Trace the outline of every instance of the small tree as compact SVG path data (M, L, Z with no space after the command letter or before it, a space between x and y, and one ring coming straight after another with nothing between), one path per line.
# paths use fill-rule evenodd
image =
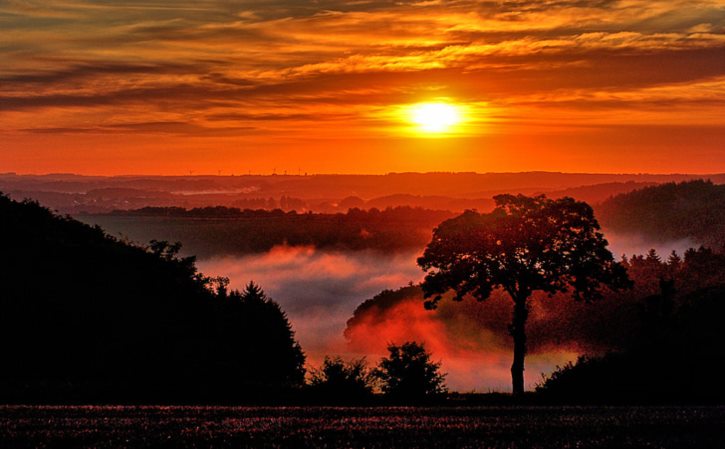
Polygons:
M312 391L323 398L342 400L357 400L366 398L372 394L375 380L364 358L347 362L338 357L326 357L320 369L311 371L310 386Z
M382 381L382 389L385 394L400 399L415 400L442 394L447 391L444 385L445 374L440 373L440 363L431 362L431 355L426 352L424 345L413 342L407 342L399 346L392 344L388 346L389 357L382 359L378 367L375 371L375 375Z
M295 334L286 314L274 300L268 297L262 288L254 282L249 282L243 291L233 290L226 294L226 281L217 279L217 288L218 304L216 330L223 344L218 350L234 354L237 367L245 379L260 385L269 384L287 385L296 387L304 385L305 367L305 355L295 338Z
M533 197L506 195L494 196L497 207L489 214L481 214L470 210L439 225L418 263L427 273L423 285L427 308L435 308L443 293L453 289L455 293L454 300L459 301L469 295L480 301L487 299L495 288L503 288L514 302L513 318L508 330L514 341L514 355L511 370L514 395L524 393L524 361L526 350L525 326L529 311L528 300L534 291L539 290L551 295L572 289L574 298L587 301L601 298L601 285L619 288L630 284L623 266L615 262L589 205L570 198L552 200L542 196Z

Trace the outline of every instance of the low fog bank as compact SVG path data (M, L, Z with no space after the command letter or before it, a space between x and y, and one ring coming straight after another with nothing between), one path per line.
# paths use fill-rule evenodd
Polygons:
M603 232L609 244L609 248L613 255L618 259L625 255L629 257L633 255L645 254L651 249L655 249L659 255L665 258L675 250L681 257L687 249L700 247L701 243L689 238L669 241L659 241L645 235L632 233L631 234L614 232L604 229Z
M288 314L298 338L308 357L309 365L316 366L326 355L339 354L359 356L366 354L350 354L343 335L346 322L360 302L386 289L392 289L422 280L423 274L414 262L418 254L410 252L385 256L373 251L353 252L339 252L321 251L311 247L276 247L267 253L240 257L228 257L205 259L198 262L199 269L207 275L230 277L232 288L242 289L248 281L253 280L264 288L268 295L278 302Z
M425 311L421 302L409 301L404 308L393 309L372 326L359 330L352 338L343 336L347 322L360 304L386 289L393 290L422 280L423 274L416 264L417 252L398 253L387 255L371 251L340 252L319 250L312 247L295 247L279 246L266 253L239 257L216 257L200 260L197 266L207 275L230 277L232 288L241 288L250 280L257 282L284 308L292 322L298 338L308 356L309 366L317 366L325 355L341 355L345 357L367 357L372 364L385 354L386 343L399 343L408 339L424 340L449 374L447 381L451 388L466 391L507 391L510 381L510 342L484 330L471 329L477 323L461 321L460 313L453 324L447 323L447 329L438 329L442 324L433 318L437 312ZM530 389L540 380L540 373L550 373L555 367L575 358L582 351L574 346L554 347L548 346L533 349L527 361L526 381ZM664 257L674 250L681 254L695 243L688 240L654 244L639 236L605 233L615 256L642 254L654 247ZM501 303L501 321L508 320L508 302ZM462 336L477 332L476 345Z

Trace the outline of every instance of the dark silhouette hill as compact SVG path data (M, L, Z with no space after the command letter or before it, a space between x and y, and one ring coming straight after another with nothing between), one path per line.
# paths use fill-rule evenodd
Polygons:
M278 393L302 384L304 357L283 311L253 283L243 292L227 292L225 279L210 279L196 270L194 257L178 258L179 246L155 241L148 247L135 246L108 236L101 228L88 226L68 217L57 216L34 202L16 202L0 195L0 351L3 355L0 373L0 401L136 400L161 401L209 400L222 401Z
M668 241L688 238L717 250L725 247L725 185L703 180L696 180L678 183L670 183L648 187L615 196L605 201L597 207L597 213L603 226L607 229L622 233L639 234L655 241Z
M657 185L657 183L651 182L643 182L629 181L627 182L614 182L599 184L579 186L556 191L546 192L546 195L551 198L571 197L581 201L584 201L596 207L596 205L614 196L651 186Z
M537 389L542 396L550 399L571 402L601 402L606 403L655 402L722 403L725 399L725 348L722 343L725 339L725 329L722 325L722 317L725 312L725 284L698 290L681 298L679 307L673 300L675 290L664 284L662 293L647 298L646 304L650 307L642 309L641 319L644 325L636 339L632 339L627 349L600 357L582 357L575 363L570 363L554 372Z

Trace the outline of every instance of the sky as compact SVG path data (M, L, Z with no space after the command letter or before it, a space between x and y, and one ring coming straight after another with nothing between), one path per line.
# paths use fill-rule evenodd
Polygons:
M258 0L131 1L99 0L0 0L0 172L111 174L382 173L408 171L521 171L709 173L725 171L725 0L512 0L508 1ZM462 121L443 132L430 133L411 122L411 111L421 102L453 105Z

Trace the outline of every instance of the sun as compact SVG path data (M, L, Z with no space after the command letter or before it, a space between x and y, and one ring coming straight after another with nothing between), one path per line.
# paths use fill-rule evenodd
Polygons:
M448 103L437 102L435 103L422 103L411 106L409 113L411 122L415 123L420 131L427 133L444 133L449 131L456 125L462 121L462 115L459 107Z

